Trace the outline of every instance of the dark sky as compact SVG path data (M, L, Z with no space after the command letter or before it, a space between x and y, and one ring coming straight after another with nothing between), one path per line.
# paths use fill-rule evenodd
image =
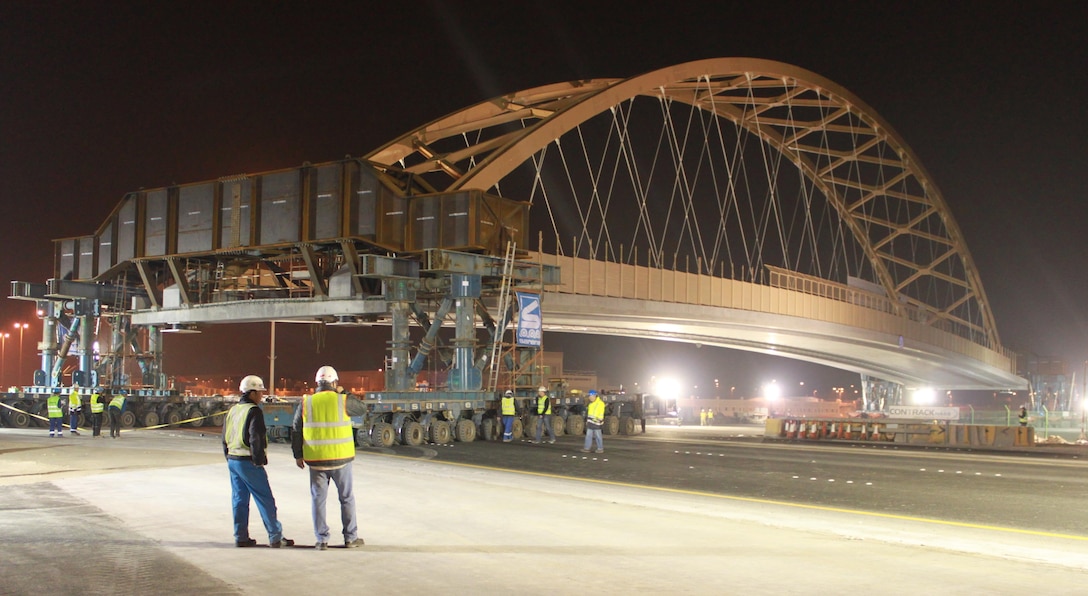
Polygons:
M338 159L361 154L424 122L502 93L565 80L630 76L694 59L745 56L784 61L817 72L855 93L891 123L918 155L942 191L968 242L1007 346L1064 359L1078 370L1088 357L1088 321L1082 299L1088 292L1086 177L1088 125L1082 109L1088 60L1081 12L1073 2L1023 4L987 2L507 2L54 2L0 1L0 199L5 219L0 278L40 282L50 277L54 238L91 234L127 191ZM600 340L549 336L547 342L587 368L627 370L628 383L665 360L693 362L706 379L757 370L761 376L816 370L728 351L662 343L614 340L602 351ZM228 331L231 350L190 350L207 339L170 338L166 363L180 373L266 365L267 326L244 326ZM300 346L300 356L280 358L279 370L306 369L328 357L344 368L374 368L373 358L349 358L360 332L330 331L328 347L318 356L307 329L283 330L281 344ZM2 300L0 324L35 320L30 303Z

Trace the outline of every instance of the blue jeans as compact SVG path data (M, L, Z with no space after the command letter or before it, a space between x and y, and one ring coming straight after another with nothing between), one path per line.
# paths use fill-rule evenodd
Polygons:
M603 447L602 430L599 428L586 428L586 437L583 449L590 450L592 442L595 441L597 446L597 450L604 452L603 451Z
M326 519L326 505L330 479L336 486L340 508L343 533L345 543L355 540L358 534L357 516L353 488L352 463L339 468L332 470L319 470L309 467L312 502L312 511L316 541L320 543L329 543L330 531Z
M74 412L70 414L70 430L74 435L77 431L79 419L79 413Z
M278 542L283 536L282 526L277 517L277 509L270 487L266 470L249 460L227 459L232 489L232 503L235 543L247 541L250 537L248 528L250 496L255 501L267 531L270 543Z
M512 434L513 428L514 416L508 415L503 415L502 420L504 433L503 434L503 441L508 442L512 440Z
M49 418L49 430L51 437L54 433L61 435L63 434L63 418Z
M541 442L542 432L542 428L547 431L547 435L551 441L554 441L556 437L552 425L552 415L540 415L535 432L535 442Z

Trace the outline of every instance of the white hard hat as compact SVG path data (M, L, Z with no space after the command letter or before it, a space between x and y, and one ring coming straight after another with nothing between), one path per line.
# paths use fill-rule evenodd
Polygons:
M506 390L504 394L506 396L512 396L514 395L512 390Z
M319 368L315 376L315 382L320 383L324 382L331 384L336 384L338 380L338 373L333 367L326 365Z
M254 375L248 375L241 380L239 387L240 392L243 393L254 390L265 391L266 389L262 379L258 376Z
M543 386L539 386L541 387L538 387L538 392L541 393L545 393L547 392L547 388Z

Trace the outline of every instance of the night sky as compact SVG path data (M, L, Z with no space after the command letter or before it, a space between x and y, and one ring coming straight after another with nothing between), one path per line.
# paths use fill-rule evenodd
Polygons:
M1088 356L1086 205L1088 119L1083 116L1087 58L1083 13L1074 2L1020 4L987 2L546 2L182 2L53 2L0 1L0 201L4 215L0 279L42 282L52 275L53 239L92 233L127 191L358 156L420 124L503 93L566 80L632 76L670 65L705 58L747 56L782 61L814 71L849 89L888 120L918 155L947 200L978 267L1006 347L1062 359L1079 372ZM673 367L692 384L723 383L747 387L771 377L832 383L855 376L741 352L657 342L548 335L548 349L563 349L569 362L631 383ZM166 340L166 366L174 374L267 372L268 325L248 325ZM323 362L354 369L380 367L380 353L362 346L380 345L388 331L331 330L321 352L306 326L280 326L278 372L304 377ZM31 303L2 300L0 325L27 320L26 370L40 330ZM8 384L14 360L12 339L7 340Z

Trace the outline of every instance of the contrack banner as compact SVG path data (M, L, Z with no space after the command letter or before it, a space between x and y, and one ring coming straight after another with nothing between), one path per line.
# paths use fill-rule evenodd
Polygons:
M540 305L540 295L536 293L516 292L519 308L518 320L516 336L516 345L527 347L540 347L542 340L542 321Z

